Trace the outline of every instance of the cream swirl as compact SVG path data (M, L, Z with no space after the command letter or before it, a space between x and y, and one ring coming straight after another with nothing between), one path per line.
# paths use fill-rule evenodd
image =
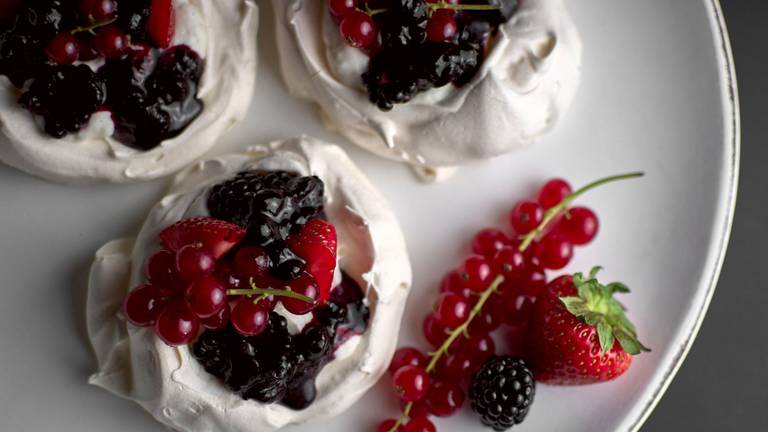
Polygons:
M205 59L205 68L197 94L204 104L204 110L180 135L165 141L151 151L141 151L130 148L111 138L114 128L108 113L97 113L80 133L69 135L61 139L52 138L43 132L34 116L17 102L19 92L6 77L0 77L0 160L19 169L54 181L67 182L90 182L100 180L115 182L136 182L168 175L188 165L208 151L229 127L244 117L250 104L255 83L256 67L256 38L258 10L252 0L173 0L176 11L176 30L173 43L189 45Z
M236 432L273 431L287 425L334 416L348 408L384 374L395 349L400 322L411 281L411 270L403 237L396 219L380 195L340 148L304 137L299 139L249 149L246 153L226 156L200 163L178 175L169 194L153 208L137 238L111 241L99 250L91 270L86 310L88 333L97 356L99 371L91 377L90 382L141 405L160 422L179 431L198 432L217 430ZM290 170L319 176L326 185L326 214L337 230L339 241L339 266L364 288L372 314L367 332L348 341L336 352L336 358L325 366L317 378L318 397L306 410L296 411L277 404L269 405L243 399L203 369L187 347L170 347L161 342L150 329L140 329L127 325L121 314L121 304L129 288L141 283L144 277L142 264L158 247L157 236L162 228L182 218L207 214L205 198L211 186L248 168Z
M283 78L293 95L318 102L326 126L339 132L356 144L382 156L407 162L424 172L434 174L430 168L461 165L469 161L497 156L532 142L554 127L572 99L579 82L582 44L562 0L530 0L521 2L519 10L509 21L501 26L478 73L471 82L460 88L451 85L425 92L407 104L397 105L391 112L382 112L370 101L359 77L367 68L367 56L345 43L331 19L324 2L307 0L271 0L276 14L277 37Z

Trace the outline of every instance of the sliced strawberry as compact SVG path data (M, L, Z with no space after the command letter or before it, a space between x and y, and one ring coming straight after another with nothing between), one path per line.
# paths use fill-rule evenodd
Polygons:
M151 10L147 25L148 32L151 38L158 47L162 48L166 48L171 45L175 30L175 13L172 0L152 0L151 5Z
M337 234L333 225L321 219L312 219L303 226L299 232L288 239L288 244L291 250L306 261L306 271L314 277L320 290L319 301L324 302L329 298L336 264L337 246Z
M164 248L174 252L187 245L195 243L200 243L213 254L216 259L220 258L245 237L246 232L243 228L231 223L208 217L198 217L180 221L164 229L159 236Z

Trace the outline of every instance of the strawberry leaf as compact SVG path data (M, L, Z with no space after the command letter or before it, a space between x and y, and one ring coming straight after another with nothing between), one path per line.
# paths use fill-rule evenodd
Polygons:
M629 293L630 291L628 287L624 284L620 282L613 282L606 285L606 286L608 290L612 293Z
M597 330L602 352L605 353L609 351L613 346L615 340L614 337L614 333L611 325L606 322L607 321L603 319L598 322L597 326Z

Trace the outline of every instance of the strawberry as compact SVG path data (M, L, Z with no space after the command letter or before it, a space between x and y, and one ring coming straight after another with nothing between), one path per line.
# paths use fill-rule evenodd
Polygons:
M166 48L170 46L175 32L175 13L172 0L152 0L149 18L147 24L148 32L153 42L160 48Z
M625 315L625 307L612 297L616 293L625 293L629 291L624 284L616 282L605 285L601 284L594 278L599 268L594 268L586 280L580 272L572 276L562 276L552 281L539 296L530 323L527 344L527 350L537 381L551 384L568 385L587 384L612 380L625 372L632 362L632 356L650 350L640 343L634 327Z
M195 243L200 243L218 259L229 251L245 237L246 232L243 228L231 223L208 217L198 217L180 221L162 230L159 236L164 247L169 250L175 252L187 245Z
M288 244L291 250L306 261L306 271L314 277L320 290L318 298L321 303L329 299L336 264L337 246L337 238L336 231L333 225L321 219L312 219L305 224L297 234L289 237Z

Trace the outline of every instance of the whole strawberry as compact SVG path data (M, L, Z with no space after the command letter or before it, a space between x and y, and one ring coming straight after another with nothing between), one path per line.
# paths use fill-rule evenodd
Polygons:
M586 280L581 273L570 276L563 276L552 281L539 296L530 324L527 343L529 359L538 382L562 385L581 385L612 380L624 373L631 364L633 355L649 350L637 338L636 330L625 314L625 307L614 298L614 293L628 293L628 289L624 284L616 282L605 285L600 284L595 277L600 268L594 268Z

